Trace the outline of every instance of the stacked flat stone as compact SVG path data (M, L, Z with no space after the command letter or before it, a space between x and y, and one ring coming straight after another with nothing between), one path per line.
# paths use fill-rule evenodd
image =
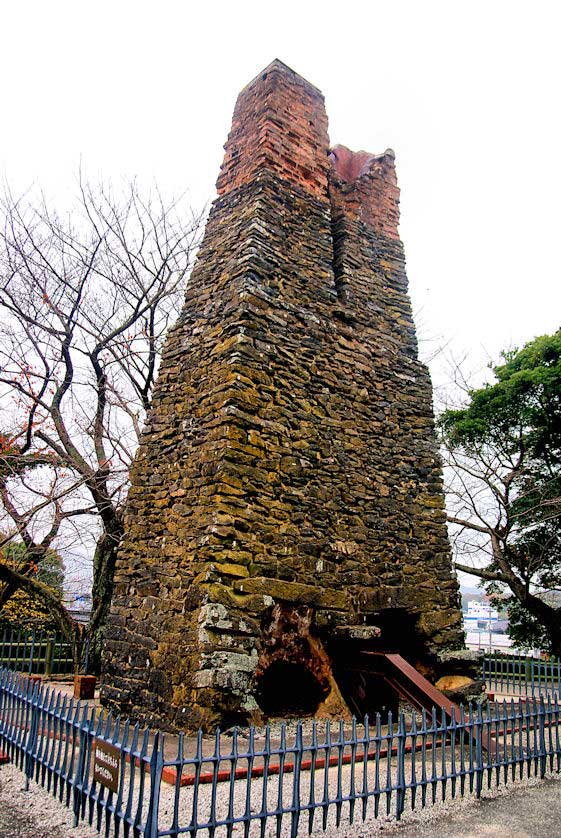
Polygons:
M203 243L187 289L184 309L166 344L152 406L133 471L106 644L102 696L104 703L134 717L173 728L259 720L259 680L274 662L296 660L318 680L325 712L344 712L345 698L338 690L335 657L347 630L349 643L386 643L437 677L437 652L463 645L457 583L452 573L427 369L419 362L398 225L398 192L392 151L376 156L330 147L322 93L276 60L240 93Z

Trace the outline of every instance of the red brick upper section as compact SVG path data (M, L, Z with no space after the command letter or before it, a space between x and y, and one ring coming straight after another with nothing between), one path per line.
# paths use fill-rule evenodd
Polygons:
M223 195L240 186L251 183L260 173L266 171L293 185L300 187L321 200L327 200L329 178L333 203L353 219L360 220L381 235L398 238L399 197L393 153L390 149L378 156L364 151L353 152L338 144L330 152L324 98L320 91L280 61L276 59L241 91L236 102L231 132L225 145L225 157L217 183L218 195Z
M331 151L329 157L332 166L331 179L331 196L334 206L354 220L360 220L379 234L393 238L399 238L398 228L399 218L399 191L394 162L396 157L391 149L380 155L372 155L365 151L353 152L343 146L337 145Z
M330 165L328 159L329 143L327 131L327 118L323 96L320 91L278 60L275 60L240 92L235 108L232 127L225 148L225 157L217 183L218 194L222 195L237 187L249 183L264 169L293 184L301 187L323 200L327 200L327 182Z
M367 172L370 164L377 157L369 152L363 151L354 152L342 145L337 145L330 151L329 158L335 171L340 178L347 182L352 182Z

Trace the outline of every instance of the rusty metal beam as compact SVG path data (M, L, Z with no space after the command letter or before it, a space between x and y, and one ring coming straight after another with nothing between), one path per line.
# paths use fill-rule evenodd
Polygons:
M399 696L419 709L425 709L429 711L434 707L442 708L449 720L454 713L457 722L460 717L460 708L432 684L399 654L373 651L362 651L360 655L383 663L381 674L390 685L395 689ZM483 748L488 751L493 749L494 743L490 741L483 731L482 742Z

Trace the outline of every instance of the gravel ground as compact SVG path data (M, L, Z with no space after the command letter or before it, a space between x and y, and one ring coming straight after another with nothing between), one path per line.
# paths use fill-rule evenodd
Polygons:
M483 836L523 838L556 838L561 832L561 776L553 775L545 781L530 778L485 793L480 803L472 797L441 802L424 810L404 813L400 824L392 817L369 818L363 823L357 810L357 822L353 825L345 823L346 809L341 826L337 829L330 818L327 831L322 833L318 817L313 835L325 834L329 838L368 838L375 835L391 838L422 838L438 834L440 838L479 838ZM72 828L72 813L42 788L33 783L26 793L24 774L10 764L0 768L0 838L95 838L99 834L86 825ZM307 835L307 819L303 816L300 829L301 836ZM205 797L211 788L201 787L201 795ZM251 835L258 833L258 823L252 826ZM272 822L266 833L275 831ZM237 827L235 833L240 834L243 827ZM168 804L164 794L163 809ZM288 822L283 825L283 833L288 826Z
M72 827L73 819L72 812L50 794L35 783L31 783L29 792L25 792L25 775L11 764L0 767L0 838L99 838L99 834L88 827L81 826L76 829Z

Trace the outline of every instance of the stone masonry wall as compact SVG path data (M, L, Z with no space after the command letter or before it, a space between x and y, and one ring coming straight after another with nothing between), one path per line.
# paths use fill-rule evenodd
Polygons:
M375 637L380 616L396 608L410 613L415 629L415 654L429 669L439 650L462 646L461 622L446 533L440 470L435 448L429 374L418 360L401 243L397 235L398 193L392 152L377 157L337 147L330 152L322 94L277 60L240 93L203 245L187 289L184 309L166 344L152 408L134 466L106 645L102 697L105 703L135 717L176 728L259 719L259 679L272 663L293 656L319 680L325 712L345 710L330 663L330 638L365 625ZM406 637L391 640L407 656Z

